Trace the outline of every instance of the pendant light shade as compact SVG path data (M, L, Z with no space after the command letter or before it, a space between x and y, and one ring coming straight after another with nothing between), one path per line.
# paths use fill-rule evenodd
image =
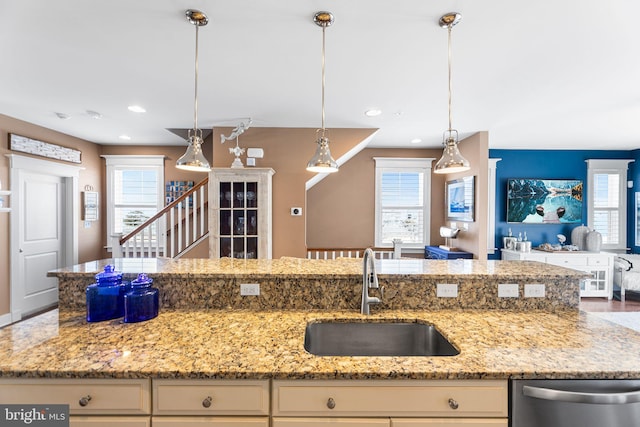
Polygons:
M175 166L180 169L192 171L207 172L211 169L210 165L202 151L203 138L202 137L202 131L197 127L198 104L198 30L200 26L208 25L208 17L201 11L189 9L185 13L188 21L195 26L196 30L195 57L195 85L194 108L194 128L188 132L188 146L185 154L178 159Z
M320 136L317 141L317 145L316 152L307 165L307 170L311 172L322 173L332 173L338 171L338 166L335 160L332 158L329 147L329 139L324 136Z
M320 134L316 141L317 146L315 154L308 163L306 169L311 172L320 173L333 173L338 171L338 164L331 156L329 144L329 139L326 135L325 122L325 31L327 27L331 25L334 21L333 15L329 12L322 11L315 14L314 21L318 26L322 27L322 108L322 127L319 131Z
M463 157L458 148L458 131L452 128L452 68L451 39L451 30L462 18L459 13L453 12L442 16L439 21L439 25L448 30L448 99L449 121L449 126L448 130L444 132L443 139L444 150L443 155L433 168L434 173L441 174L453 173L466 171L470 169L470 164L468 160Z

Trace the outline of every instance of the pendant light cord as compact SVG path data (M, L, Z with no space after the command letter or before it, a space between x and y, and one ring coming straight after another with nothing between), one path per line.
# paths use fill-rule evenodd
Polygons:
M322 90L321 101L322 109L321 114L322 112L322 137L326 136L325 135L325 37L326 25L322 25L322 58L321 62L322 66Z
M448 27L448 97L449 117L448 115L449 123L449 129L450 135L452 130L452 52L451 45L452 35L451 37L452 31L452 24L449 24Z
M199 25L197 24L195 25L196 31L195 56L195 85L194 108L194 137L198 130L197 122L198 112L198 51L199 51L198 47L198 43Z

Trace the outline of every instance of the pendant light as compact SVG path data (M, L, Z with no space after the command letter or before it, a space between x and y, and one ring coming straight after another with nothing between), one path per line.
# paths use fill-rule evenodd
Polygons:
M469 161L464 158L461 154L458 147L458 131L452 128L452 71L451 36L452 28L459 23L462 17L460 13L452 12L442 16L439 21L440 26L447 29L448 33L448 99L449 121L449 126L448 130L444 132L443 139L444 150L443 155L434 167L434 173L441 174L453 173L466 171L470 169Z
M198 109L198 31L200 26L208 25L208 18L203 12L196 10L190 9L185 12L188 21L195 26L196 31L195 56L195 86L194 109L194 127L188 131L188 146L184 155L177 160L176 167L180 169L191 171L207 172L211 169L209 164L202 151L203 138L202 137L202 130L198 129L197 121Z
M331 155L329 145L329 138L325 135L326 131L325 126L325 31L327 27L333 24L334 18L330 12L323 11L315 13L314 21L318 26L322 27L322 95L321 99L322 103L322 128L318 130L319 136L316 142L317 146L315 154L308 163L306 169L311 172L322 173L333 173L338 171L338 165Z

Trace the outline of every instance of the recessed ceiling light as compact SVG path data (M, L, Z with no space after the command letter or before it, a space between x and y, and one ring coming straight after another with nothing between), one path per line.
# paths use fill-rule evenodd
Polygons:
M94 119L102 119L102 114L101 114L98 112L91 110L86 110L87 115Z
M68 114L60 112L55 112L55 114L58 118L62 120L66 120L70 118L70 116Z
M370 110L366 110L364 114L368 117L373 117L378 116L382 114L382 111L379 109L368 109Z
M124 135L120 135L119 138L123 140L131 140L131 137L127 135L123 134Z
M423 140L419 138L415 138L411 140L411 143L418 144L416 143L421 143L422 141Z
M128 106L128 108L130 111L138 113L145 113L146 111L146 109L140 106L136 105L132 105Z

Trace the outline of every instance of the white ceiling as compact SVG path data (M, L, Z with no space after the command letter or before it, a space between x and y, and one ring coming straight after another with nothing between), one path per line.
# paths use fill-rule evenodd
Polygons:
M166 128L190 128L193 124L195 29L183 15L189 7L205 11L211 22L200 30L199 127L236 126L243 118L252 117L254 127L321 127L321 29L312 22L315 11L328 10L335 15L335 23L326 32L326 126L380 128L370 146L439 147L447 122L447 31L439 27L438 18L446 12L459 11L464 19L453 31L453 125L464 136L488 130L490 148L607 149L640 149L640 23L640 3L636 0L397 0L0 0L0 113L101 144L139 144L176 145L184 142ZM138 114L126 110L131 103L144 106L148 113ZM369 118L363 112L373 107L383 110L381 117ZM86 110L100 112L102 119L91 119ZM67 121L57 118L56 112L69 114ZM131 142L119 140L121 134L131 135ZM413 138L422 138L422 144L410 144Z

